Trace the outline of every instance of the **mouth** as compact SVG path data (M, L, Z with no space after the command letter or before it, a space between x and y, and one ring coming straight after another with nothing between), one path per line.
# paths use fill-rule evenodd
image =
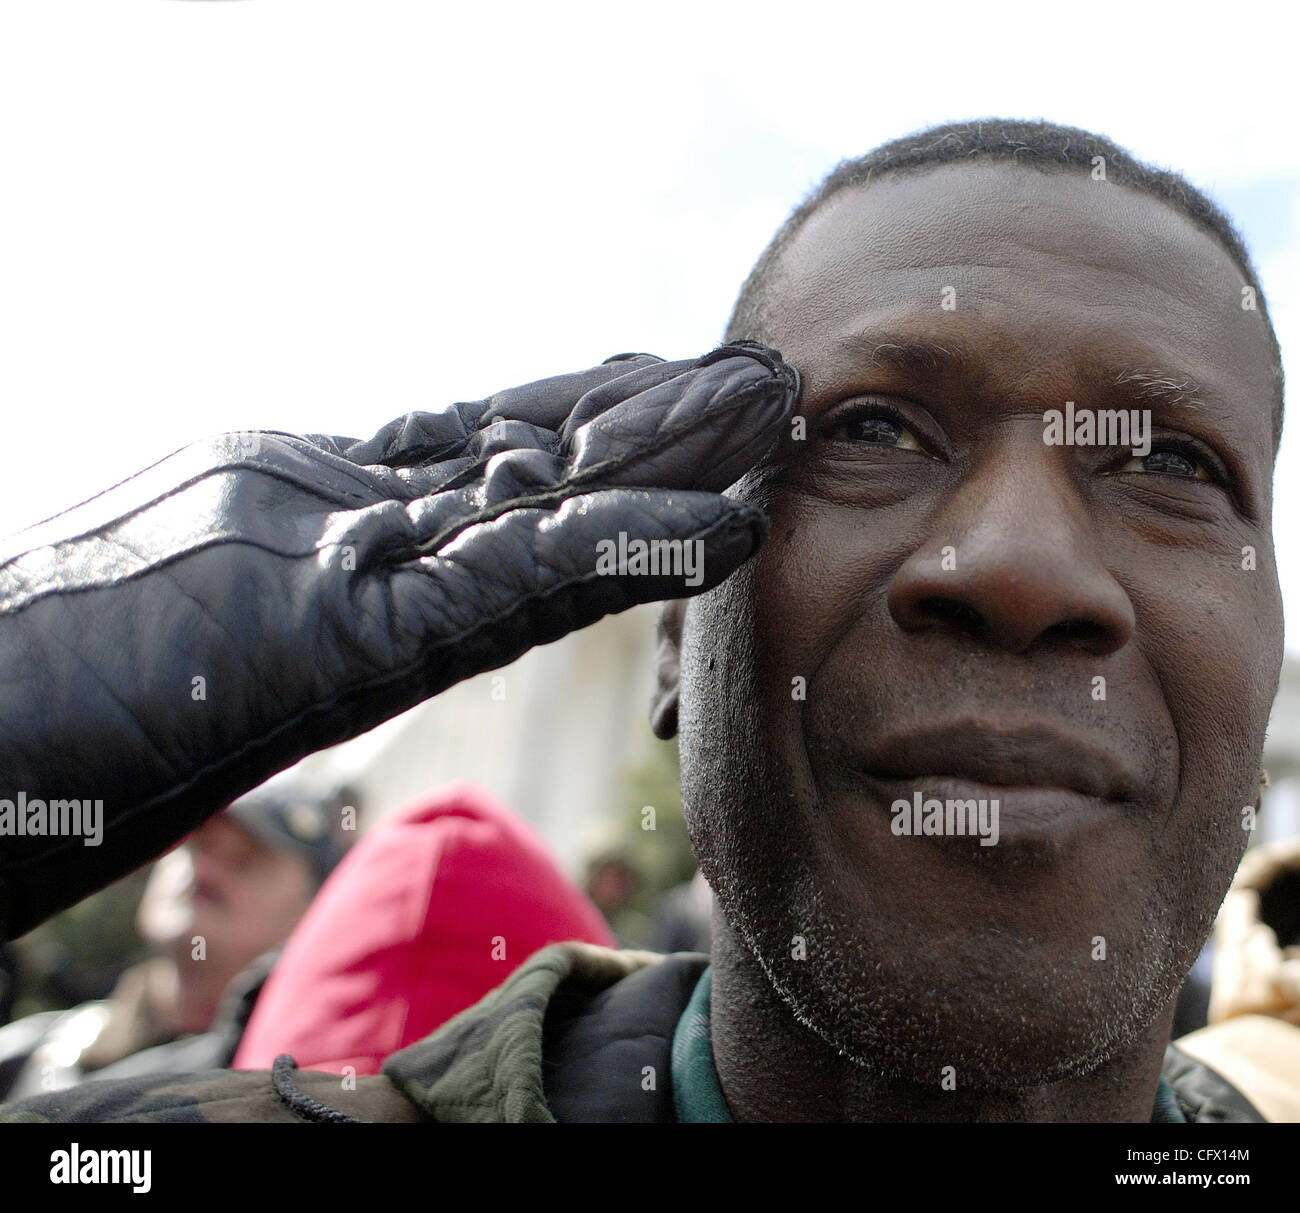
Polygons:
M895 818L895 833L945 834L965 831L953 828L955 804L958 823L968 803L987 804L995 822L994 844L1061 843L1100 824L1114 821L1137 796L1139 779L1124 763L1102 748L1043 724L996 730L983 723L961 722L882 736L874 740L853 765Z
M940 773L954 779L995 787L1069 790L1082 796L1120 802L1136 798L1137 780L1125 765L1105 750L1073 736L1040 724L1008 730L994 729L982 724L962 723L882 736L871 744L862 761L867 773L885 780L910 779Z

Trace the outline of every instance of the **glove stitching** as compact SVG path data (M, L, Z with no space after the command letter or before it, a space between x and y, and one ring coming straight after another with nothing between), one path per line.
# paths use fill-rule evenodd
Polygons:
M317 554L327 548L337 546L337 541L321 538L313 541L309 552L285 552L253 539L224 532L207 535L201 540L124 574L80 585L48 585L22 598L21 588L0 598L0 617L15 617L33 605L50 597L83 593L127 584L176 562L212 548L228 544L239 544L285 559L299 559ZM120 547L134 555L140 555L121 539L108 533L113 527L166 501L165 495L100 527L56 544L45 545L10 558L11 563L34 551L48 548L55 551L76 542L91 540ZM397 498L386 498L382 501L364 504L355 511L392 502L403 505ZM345 510L349 508L346 503L338 503ZM0 576L5 569L0 563ZM285 478L275 477L286 483Z
M106 537L104 533L176 497L186 490L216 475L244 470L259 472L273 479L314 496L325 503L347 508L351 502L366 501L364 493L339 489L327 490L318 482L304 477L294 469L240 461L206 468L157 496L97 525L0 559L0 574L32 552L47 549L55 551L86 539ZM75 511L136 479L158 465L153 465L136 475L109 488L79 504L34 524L25 530L36 529ZM336 471L347 471L356 480L366 465L353 464L316 447L302 452L317 457L323 456L341 465ZM305 439L285 434L284 438L305 444ZM341 495L341 500L332 500L331 491ZM13 538L20 538L24 532L18 532Z

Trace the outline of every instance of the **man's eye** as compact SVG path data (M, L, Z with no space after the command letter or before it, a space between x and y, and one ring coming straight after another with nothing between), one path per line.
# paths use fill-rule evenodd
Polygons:
M896 449L923 452L925 449L905 423L890 414L870 413L856 415L837 422L826 432L830 440L884 446Z
M1119 471L1128 472L1143 472L1167 475L1190 480L1212 481L1214 478L1197 452L1185 450L1178 446L1163 444L1154 447L1146 456L1133 456Z

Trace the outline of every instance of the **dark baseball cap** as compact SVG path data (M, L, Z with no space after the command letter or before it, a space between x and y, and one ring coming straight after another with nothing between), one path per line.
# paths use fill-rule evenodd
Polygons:
M277 784L273 781L256 788L233 802L224 812L267 848L297 852L308 860L319 883L323 882L346 852L348 846L341 825L343 810L350 806L356 809L356 801L348 787L337 787L322 795L291 784Z

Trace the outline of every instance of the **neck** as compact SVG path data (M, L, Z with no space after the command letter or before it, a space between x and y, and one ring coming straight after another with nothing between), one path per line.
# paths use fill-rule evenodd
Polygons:
M1138 1043L1087 1075L1031 1088L942 1090L937 1085L896 1080L848 1060L822 1038L798 1022L742 941L730 930L715 903L712 966L711 1036L720 1085L735 1121L824 1122L981 1122L1088 1121L1149 1122L1173 1013L1173 1003Z

